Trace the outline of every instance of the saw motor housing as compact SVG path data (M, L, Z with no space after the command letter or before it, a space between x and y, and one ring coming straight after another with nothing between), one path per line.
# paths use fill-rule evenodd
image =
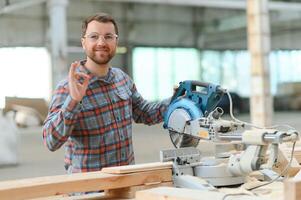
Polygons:
M169 106L165 114L163 127L169 130L170 135L172 142L176 148L195 146L197 146L200 138L205 139L211 139L206 128L205 129L200 126L198 121L201 117L205 117L211 112L215 109L218 103L221 99L225 92L220 86L208 83L196 81L187 80L180 83L172 98Z

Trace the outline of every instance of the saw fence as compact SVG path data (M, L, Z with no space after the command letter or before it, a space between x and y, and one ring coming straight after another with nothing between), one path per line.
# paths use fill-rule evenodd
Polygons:
M241 200L275 200L279 199L288 200L297 200L301 199L301 171L295 177L289 179L283 183L279 182L273 186L269 186L268 190L275 190L274 194L266 197L250 196L247 195L239 197L234 194L239 192L236 188L233 193L229 190L225 192L215 191L205 191L177 188L172 187L172 162L166 162L164 163L151 163L127 166L106 168L99 172L93 172L65 175L42 177L9 181L4 181L0 182L0 200L16 200L31 199L40 200L95 199L125 199L148 200L191 200L214 199L221 200L226 198L228 200L239 198ZM93 191L105 191L98 193L86 193ZM228 193L229 196L224 196Z

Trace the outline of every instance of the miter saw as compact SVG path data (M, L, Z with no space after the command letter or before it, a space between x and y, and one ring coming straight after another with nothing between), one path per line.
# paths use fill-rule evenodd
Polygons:
M223 110L217 106L222 97L226 92L229 97L231 102L231 96L226 90L217 85L195 81L182 81L172 97L169 106L165 114L163 127L169 131L171 140L176 149L161 150L160 155L161 162L173 161L173 177L175 186L181 187L202 189L209 190L214 190L216 186L224 186L241 184L245 182L245 177L252 172L263 169L271 169L277 164L278 152L278 145L283 142L296 142L299 138L299 133L293 129L286 131L281 131L273 129L260 128L254 129L247 129L246 124L233 117L231 120L225 120L221 118ZM217 154L213 157L202 156L200 151L196 147L200 140L208 140L220 144L221 148L227 142L242 144L243 150L239 152L231 153L224 152Z

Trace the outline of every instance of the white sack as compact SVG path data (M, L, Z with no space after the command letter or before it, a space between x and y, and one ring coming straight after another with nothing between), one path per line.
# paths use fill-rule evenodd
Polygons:
M18 129L14 120L13 119L13 114L9 113L7 113L4 117L0 112L0 166L3 165L8 165L17 164L18 138L19 132L18 134Z

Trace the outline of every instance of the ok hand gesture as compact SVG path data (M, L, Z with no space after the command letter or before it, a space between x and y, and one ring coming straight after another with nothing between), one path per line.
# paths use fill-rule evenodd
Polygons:
M85 94L89 83L90 77L90 76L82 72L76 72L75 69L81 64L77 61L76 61L72 63L69 72L68 82L71 98L72 96L72 99L78 102L80 102ZM83 81L82 83L79 81L82 77Z

